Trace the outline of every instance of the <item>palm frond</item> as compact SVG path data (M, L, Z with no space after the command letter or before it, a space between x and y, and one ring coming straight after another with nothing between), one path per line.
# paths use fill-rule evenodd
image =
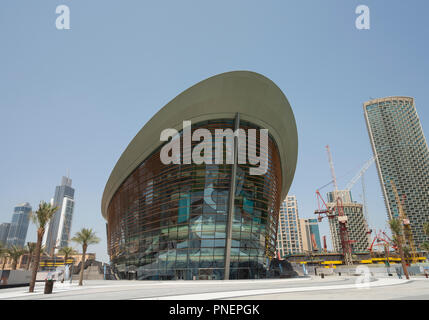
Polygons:
M424 242L422 245L421 243L421 247L424 251L429 252L429 242L425 241L427 242Z
M91 229L82 228L80 231L76 232L75 236L74 236L71 240L79 244L84 245L96 244L96 243L100 242L100 239L96 236L95 232Z
M61 248L60 248L58 252L59 252L59 254L69 257L70 256L77 253L77 252L74 248L70 247L63 247Z
M22 248L15 245L12 246L6 250L8 257L12 258L14 260L18 260L25 252L26 251Z
M6 251L6 247L4 247L0 242L0 257L2 257L6 256L7 252Z
M388 223L393 235L398 237L402 236L402 227L401 222L399 219L393 218L395 219L391 219Z
M37 211L31 213L30 217L34 224L39 228L45 228L47 224L53 216L58 209L58 207L54 206L49 203L42 201L41 201L39 205L39 207Z
M423 225L423 230L425 234L429 237L429 220L427 223L426 221Z
M25 248L25 252L31 255L32 254L33 254L36 248L37 243L33 242L27 242L27 244Z

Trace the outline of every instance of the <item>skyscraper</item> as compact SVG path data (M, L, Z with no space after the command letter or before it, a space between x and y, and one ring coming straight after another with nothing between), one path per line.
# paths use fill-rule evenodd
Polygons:
M46 247L47 254L51 254L61 248L67 246L70 239L71 226L74 208L74 189L71 187L72 181L69 177L62 177L61 185L56 187L55 195L51 202L54 206L58 207L58 209L50 221L48 229L45 233L43 242Z
M3 223L1 224L0 225L0 245L6 246L7 237L10 229L10 223Z
M319 227L317 219L299 219L300 223L300 229L302 241L303 250L304 252L313 251L321 251L321 247Z
M279 220L279 224L277 236L277 251L280 255L282 257L288 254L295 254L303 252L302 239L300 227L299 223L298 206L296 196L292 195L287 197L282 203L280 207Z
M29 220L32 208L28 202L20 204L15 207L6 242L7 246L9 247L14 245L20 247L24 247L25 242L27 234L29 224Z
M339 191L328 192L327 197L328 201L327 205L330 209L336 207L337 203L337 198L341 198L345 216L347 217L347 229L349 236L349 240L353 241L351 245L353 252L359 252L368 251L370 244L370 237L368 233L369 229L363 211L363 205L353 201L351 193L349 190L337 190ZM342 252L342 248L339 222L337 217L329 220L329 225L333 247L335 252ZM338 215L338 210L334 208L334 212Z
M390 97L386 98L376 99L364 103L364 113L370 140L376 160L376 164L388 214L389 219L399 216L399 207L392 184L396 186L404 210L409 220L415 245L420 246L427 238L423 232L422 223L429 221L429 154L428 147L415 106L414 99L409 97Z

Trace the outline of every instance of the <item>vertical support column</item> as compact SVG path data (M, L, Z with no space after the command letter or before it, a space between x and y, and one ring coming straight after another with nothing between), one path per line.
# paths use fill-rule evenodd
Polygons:
M228 206L228 213L226 229L226 236L225 259L224 276L224 280L229 280L230 274L231 251L232 235L232 230L235 202L236 180L237 165L238 159L238 135L240 123L240 118L238 112L235 117L234 132L234 161L232 167L230 186Z

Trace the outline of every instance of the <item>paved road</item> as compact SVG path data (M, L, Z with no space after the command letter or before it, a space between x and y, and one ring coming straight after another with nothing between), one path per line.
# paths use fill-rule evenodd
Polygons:
M429 279L417 278L410 281L395 279L374 279L368 284L363 284L360 289L356 285L356 277L326 277L325 279L315 278L284 279L278 280L250 280L228 281L86 281L83 287L67 283L63 284L55 283L53 294L47 295L43 294L43 283L37 284L35 293L29 294L27 288L0 289L0 300L10 299L17 300L27 299L84 300L123 299L154 300L223 299L361 299L429 299Z
M392 284L388 286L373 287L357 289L315 290L307 291L272 294L264 294L248 296L242 296L230 299L249 300L429 300L429 279L413 279L404 283L396 284Z

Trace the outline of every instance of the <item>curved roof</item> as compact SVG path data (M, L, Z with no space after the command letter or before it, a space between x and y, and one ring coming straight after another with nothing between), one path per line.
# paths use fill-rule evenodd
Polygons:
M293 179L297 163L298 141L296 123L290 104L284 94L271 80L257 73L246 71L234 71L217 75L200 82L178 95L150 119L134 138L123 153L114 168L106 184L102 199L101 208L103 217L107 219L107 211L108 205L116 191L124 181L154 150L164 143L160 139L160 133L167 128L182 129L183 121L189 120L193 123L212 119L227 118L234 118L236 113L240 113L240 120L248 121L267 129L276 142L278 147L281 160L282 174L282 200L286 197Z
M31 207L30 203L26 202L19 204L14 207Z
M395 100L410 100L414 101L414 99L413 97L399 96L390 96L388 97L372 99L366 102L364 102L364 107L373 104L378 103Z

